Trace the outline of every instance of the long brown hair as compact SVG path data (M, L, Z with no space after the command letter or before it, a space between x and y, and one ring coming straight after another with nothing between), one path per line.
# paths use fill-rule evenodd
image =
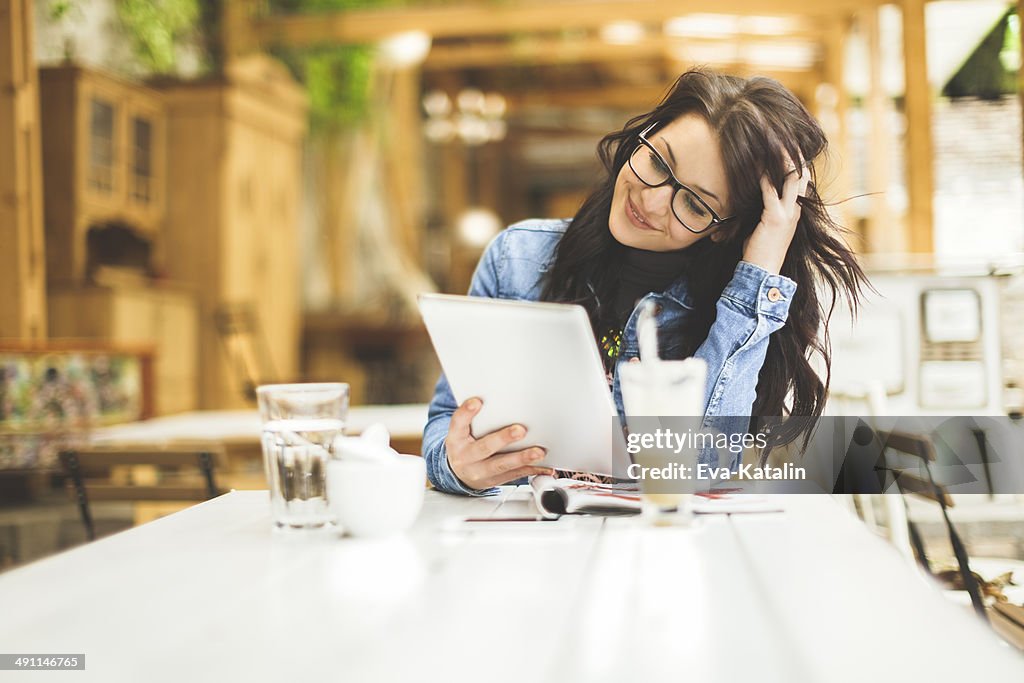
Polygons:
M542 300L581 303L588 311L596 335L608 326L619 279L617 266L624 249L610 234L608 221L617 175L638 143L638 134L652 122L662 126L685 114L700 114L718 138L735 218L720 227L719 241L703 239L688 248L687 284L695 308L684 329L676 331L670 343L680 357L692 355L707 336L716 314L716 303L741 258L743 244L759 222L763 207L760 178L766 172L776 188L781 188L787 171L787 159L807 159L812 173L796 231L780 272L798 284L786 325L770 336L766 358L759 375L752 412L755 417L821 416L830 380L830 349L826 325L840 295L855 314L867 278L842 236L845 231L834 222L818 192L814 164L827 150L826 136L818 123L793 94L775 80L762 77L744 79L697 68L681 75L654 111L630 119L621 130L605 135L597 149L605 173L597 189L583 203L557 247L555 261L545 277ZM771 432L769 443L776 446L795 440L802 432L807 440L808 420L787 420ZM809 359L819 353L825 369L824 380L816 373Z

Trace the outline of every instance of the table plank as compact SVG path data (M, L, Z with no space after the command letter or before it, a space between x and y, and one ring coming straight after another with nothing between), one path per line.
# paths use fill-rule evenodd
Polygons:
M808 662L809 680L853 681L876 680L927 680L931 681L1018 680L1024 676L1024 658L1004 644L968 610L947 601L939 590L913 569L893 547L872 533L827 495L786 496L786 521L783 525L768 515L732 515L730 520L737 534L751 578L777 618L779 628L788 633Z
M555 680L618 681L627 680L774 681L787 682L809 680L801 671L801 661L761 596L746 579L742 552L725 516L699 517L686 527L650 527L635 519L610 519L594 560L586 596L579 606L581 627L565 632L559 637L569 644ZM758 638L744 643L742 631L758 633Z
M259 445L261 424L258 410L213 410L189 412L96 429L89 435L93 444L113 447L146 445L153 447L172 444L209 443ZM350 408L346 423L346 432L357 435L372 423L379 422L386 425L394 438L406 440L420 437L426 420L427 408L424 404L354 406Z

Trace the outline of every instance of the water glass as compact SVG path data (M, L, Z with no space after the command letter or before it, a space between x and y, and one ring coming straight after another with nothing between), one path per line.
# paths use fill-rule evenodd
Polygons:
M349 403L349 385L343 383L270 384L258 387L257 396L262 422L262 446L274 525L281 529L309 529L320 528L331 522L326 481L327 465L332 456L336 437L343 431Z

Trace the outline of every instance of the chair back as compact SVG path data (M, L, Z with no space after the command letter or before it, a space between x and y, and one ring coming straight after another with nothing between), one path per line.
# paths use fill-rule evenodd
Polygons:
M158 449L102 448L84 448L62 451L60 457L76 498L88 538L95 539L95 528L90 503L96 501L152 502L163 501L201 501L216 497L220 492L215 481L215 470L224 465L224 454L218 447L199 447Z
M256 402L256 388L261 384L278 381L273 366L266 339L263 333L256 307L250 302L221 304L214 313L214 322L240 390L247 401Z
M927 435L895 431L887 432L879 431L878 435L886 451L894 452L906 460L915 461L913 467L896 458L886 457L886 470L892 473L901 492L912 494L937 502L947 508L954 506L954 502L946 488L933 480L930 466L937 458L931 438Z
M934 445L929 435L897 431L878 431L877 434L883 447L885 469L893 475L897 486L902 494L913 494L938 503L943 517L952 549L956 558L963 585L970 596L973 607L981 619L988 621L980 587L976 578L970 569L967 551L948 514L948 509L953 506L953 501L945 487L935 481L930 464L936 460ZM913 547L923 568L930 573L932 572L921 535L908 516L908 526Z

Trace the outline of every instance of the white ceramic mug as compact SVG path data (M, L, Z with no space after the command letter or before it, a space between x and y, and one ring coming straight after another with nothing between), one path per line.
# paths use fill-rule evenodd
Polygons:
M422 506L426 485L425 463L422 457L411 455L398 455L378 460L336 459L329 462L327 475L328 497L336 522L349 535L363 537L376 537L392 535L406 531L415 521Z

